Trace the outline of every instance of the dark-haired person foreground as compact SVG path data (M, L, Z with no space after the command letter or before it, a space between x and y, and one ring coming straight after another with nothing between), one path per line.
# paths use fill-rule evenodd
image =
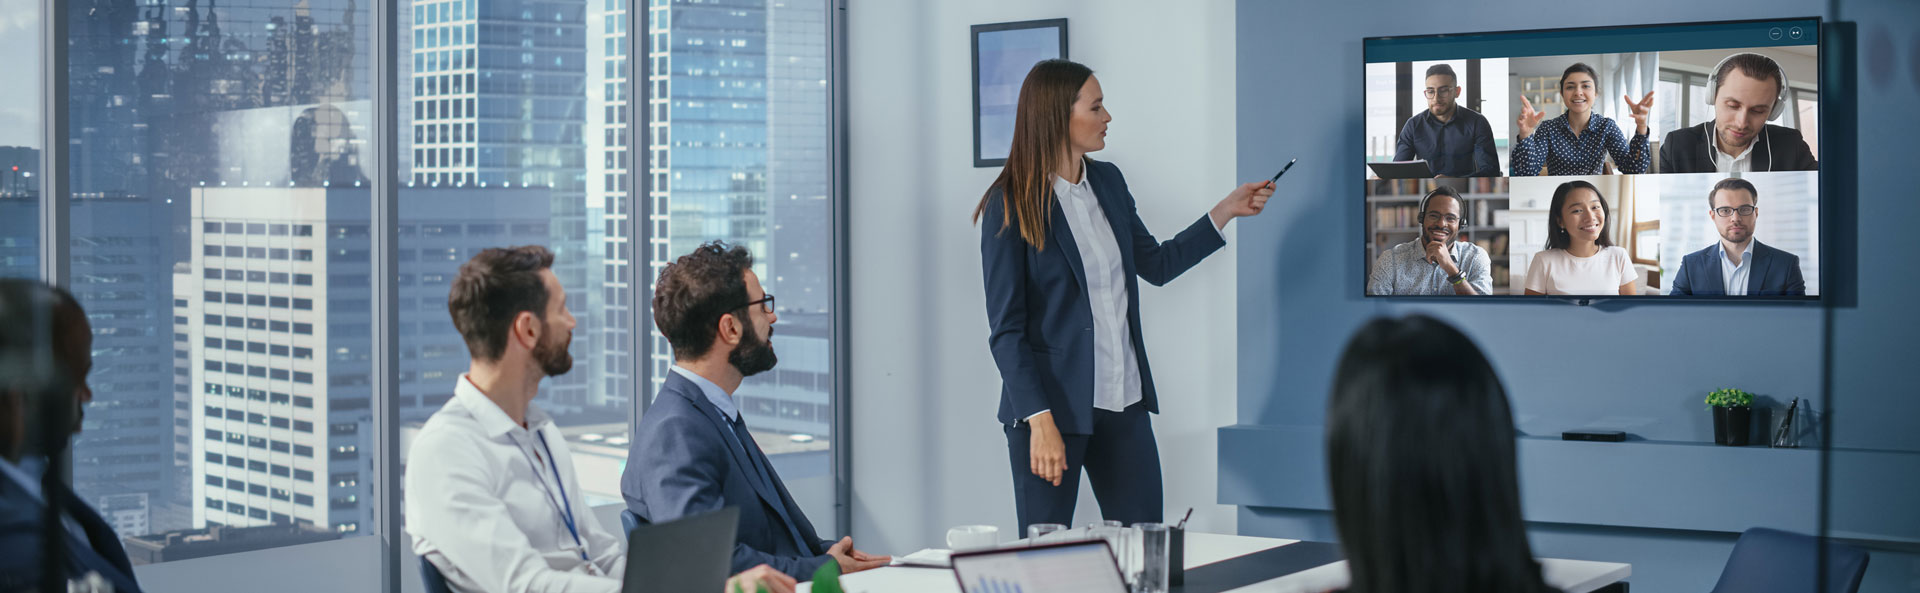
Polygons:
M992 355L1003 381L998 416L1007 440L1020 530L1033 523L1071 524L1083 466L1105 519L1133 523L1162 521L1164 510L1160 460L1148 413L1160 410L1141 332L1138 279L1163 286L1226 244L1222 229L1233 218L1260 214L1274 190L1266 180L1239 185L1170 241L1157 241L1137 214L1135 200L1117 166L1084 156L1104 148L1109 115L1099 82L1088 67L1061 59L1036 63L1024 81L1017 104L1015 130L1006 165L980 201L973 218L980 225L982 262Z
M1739 53L1724 59L1715 70L1708 84L1709 103L1713 106L1714 119L1697 125L1669 132L1660 148L1659 173L1718 173L1734 174L1757 171L1797 171L1818 170L1818 163L1802 134L1793 128L1766 123L1777 119L1788 108L1785 70L1773 59L1754 53Z
M732 566L735 570L762 563L804 582L825 562L836 561L844 574L885 566L892 558L854 550L850 536L836 541L821 539L770 461L752 437L734 396L745 378L772 369L778 362L771 341L776 319L773 295L767 295L752 268L753 257L744 247L709 241L665 267L657 280L651 307L656 324L672 348L675 364L635 431L620 485L629 510L647 522L663 522L731 506L741 510Z
M1531 553L1521 510L1513 419L1502 383L1483 354L1469 338L1444 323L1420 314L1400 319L1376 319L1363 326L1349 342L1338 365L1327 410L1326 450L1335 525L1351 574L1349 593L1540 593L1551 591Z
M1584 180L1574 180L1558 185L1550 202L1548 213L1548 239L1545 249L1533 255L1525 277L1525 295L1633 295L1637 278L1630 257L1624 248L1613 245L1610 229L1610 210L1607 202L1596 186Z
M1496 177L1501 175L1496 148L1489 122L1482 114L1458 104L1457 100L1462 89L1452 68L1446 64L1435 64L1426 71L1424 92L1428 108L1408 119L1397 137L1394 161L1426 160L1437 177Z
M1805 282L1800 270L1798 256L1760 243L1754 235L1758 220L1758 189L1746 179L1729 178L1719 182L1710 190L1708 216L1716 226L1720 240L1713 245L1685 256L1673 282L1670 295L1732 295L1801 296L1806 294Z
M66 291L25 279L0 279L0 591L40 590L48 576L41 571L50 551L57 555L63 572L53 578L62 584L96 574L118 592L138 593L140 589L120 539L109 524L59 478L47 475L49 460L63 454L72 436L82 430L83 407L93 398L86 379L92 367L90 325L79 303ZM50 501L59 509L61 529L56 537L65 544L49 550L46 516Z
M453 590L471 592L620 592L626 561L624 538L603 528L588 506L574 471L569 445L550 415L531 403L543 378L567 373L573 362L567 351L575 321L567 306L567 295L552 270L553 252L538 246L486 249L462 265L449 292L448 307L455 328L463 335L472 359L470 370L457 379L453 397L425 423L411 445L405 476L407 529L416 554L439 569ZM764 568L734 578L752 588L755 582L770 584L775 591L790 591L793 581Z

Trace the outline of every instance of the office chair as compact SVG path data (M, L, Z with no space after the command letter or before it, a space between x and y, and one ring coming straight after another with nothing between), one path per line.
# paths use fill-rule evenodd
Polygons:
M1855 547L1833 542L1823 542L1817 537L1766 528L1756 527L1748 530L1739 538L1713 593L1856 593L1871 555ZM1827 579L1823 585L1816 583L1818 571L1817 560L1823 546L1828 560Z
M640 525L646 523L640 517L629 509L623 509L620 515L623 526L622 537L626 538L630 537L632 532Z
M440 570L424 557L419 558L423 588L426 593L453 593Z

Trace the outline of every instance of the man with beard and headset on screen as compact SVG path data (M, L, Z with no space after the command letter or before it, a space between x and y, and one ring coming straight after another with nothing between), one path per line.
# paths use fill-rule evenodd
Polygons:
M1370 272L1367 290L1369 295L1491 295L1490 258L1485 250L1472 243L1458 240L1464 203L1456 190L1442 185L1429 192L1422 200L1418 219L1422 232L1412 240L1381 253Z
M855 550L850 539L822 540L751 435L734 398L744 378L772 369L777 362L771 341L776 316L773 296L766 294L752 269L753 257L745 248L716 241L704 244L661 270L651 305L656 325L670 344L675 362L653 402L640 419L620 483L629 510L645 522L663 522L727 507L738 507L740 515L732 566L734 571L764 563L800 581L810 580L816 570L831 559L847 574L887 565L891 558Z

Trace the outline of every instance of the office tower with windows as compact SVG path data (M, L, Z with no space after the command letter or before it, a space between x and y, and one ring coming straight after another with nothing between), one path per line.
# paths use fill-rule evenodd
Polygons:
M781 318L773 338L783 362L770 376L744 382L737 396L760 430L826 437L831 419L829 287L831 244L827 182L829 165L826 120L826 3L777 0L694 1L653 2L649 8L648 133L649 219L653 232L648 251L650 280L666 264L704 242L717 238L748 247L756 256L755 271L768 292L776 295ZM652 333L652 393L661 384L672 361L671 350L657 330Z
M571 347L577 364L572 373L548 382L548 406L560 411L609 404L597 378L606 365L600 360L601 290L600 204L589 204L586 188L585 98L587 75L586 0L415 0L408 5L411 12L411 103L403 109L411 142L408 182L414 188L541 188L551 190L551 248L557 257L554 271L565 288L580 297L575 309L582 337Z
M597 191L603 208L603 273L604 363L601 384L597 387L610 404L622 403L633 396L636 384L629 368L634 356L632 334L647 316L628 307L635 285L652 279L632 267L637 233L643 231L633 224L644 219L634 215L628 164L630 135L626 45L628 36L629 0L605 0L601 14L603 44L598 75L590 77L600 83L600 91L589 102L600 107L601 156L597 168L600 172Z
M350 534L372 521L372 305L368 192L351 188L223 188L199 188L193 191L192 260L175 275L173 298L183 314L176 339L194 396L188 410L193 527L311 524ZM469 366L466 351L445 310L447 288L459 265L483 248L516 242L537 243L547 240L549 193L542 187L511 190L408 190L400 195L402 214L400 269L402 373L398 376L403 418L423 419L451 396L456 378Z
M325 184L328 179L359 180L353 139L343 134L348 114L337 106L366 85L365 56L357 55L356 0L82 0L58 4L68 12L68 87L71 241L67 247L72 288L95 324L95 370L90 380L96 398L73 448L74 489L129 535L186 528L192 524L191 463L190 405L194 388L178 373L189 372L180 359L191 354L177 341L189 309L173 299L175 270L188 264L190 185L203 182ZM270 138L232 120L263 109L295 110L295 119ZM278 156L274 167L261 168L260 153ZM255 149L264 142L278 149L263 153Z

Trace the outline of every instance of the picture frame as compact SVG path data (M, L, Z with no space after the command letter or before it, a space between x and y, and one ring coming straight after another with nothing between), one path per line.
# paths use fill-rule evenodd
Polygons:
M1066 59L1068 55L1068 19L1048 19L975 25L971 26L973 155L973 166L977 168L1001 167L1005 164L1013 135L1019 92L1026 76L1034 64L1047 59Z

